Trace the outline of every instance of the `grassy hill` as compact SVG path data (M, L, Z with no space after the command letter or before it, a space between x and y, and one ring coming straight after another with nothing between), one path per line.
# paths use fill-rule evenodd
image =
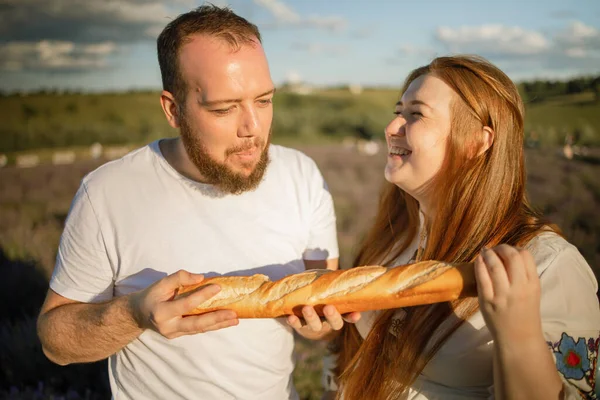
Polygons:
M44 148L58 148L76 146L88 146L96 142L108 145L131 143L144 144L157 138L176 135L176 131L169 127L160 108L158 91L115 94L39 94L24 96L15 95L0 97L0 113L3 123L0 127L0 153L12 153ZM399 89L368 89L359 94L353 94L343 89L330 89L302 95L282 90L275 95L274 141L305 144L326 141L338 141L347 135L374 137L382 137L384 128L392 116L393 108L399 93ZM527 104L526 125L526 136L535 131L542 145L555 145L563 143L566 133L578 130L581 144L600 146L600 106L592 92L552 97Z

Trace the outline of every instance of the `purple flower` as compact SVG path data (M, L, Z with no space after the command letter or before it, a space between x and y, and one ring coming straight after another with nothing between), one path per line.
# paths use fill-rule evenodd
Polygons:
M589 338L588 341L588 347L590 352L595 352L597 349L598 342L597 344L597 338L596 340L593 338Z

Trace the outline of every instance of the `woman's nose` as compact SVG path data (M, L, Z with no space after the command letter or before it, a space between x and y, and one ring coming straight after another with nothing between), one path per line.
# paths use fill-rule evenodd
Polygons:
M398 118L395 118L389 123L385 129L385 133L388 137L393 135L404 136L405 134L405 129L404 129L406 122L404 119L400 118L396 117Z

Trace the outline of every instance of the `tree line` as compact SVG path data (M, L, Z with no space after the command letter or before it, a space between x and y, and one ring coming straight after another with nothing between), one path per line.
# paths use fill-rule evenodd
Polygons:
M569 95L588 92L594 93L596 101L600 101L600 75L594 76L579 77L563 81L557 80L538 80L521 82L518 86L522 97L525 102L541 102L553 97L565 95Z

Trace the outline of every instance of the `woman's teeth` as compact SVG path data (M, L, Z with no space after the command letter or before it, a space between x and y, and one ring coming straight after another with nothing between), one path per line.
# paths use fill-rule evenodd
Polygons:
M408 155L412 152L404 148L396 147L391 147L389 151L390 155L397 155L401 156Z

